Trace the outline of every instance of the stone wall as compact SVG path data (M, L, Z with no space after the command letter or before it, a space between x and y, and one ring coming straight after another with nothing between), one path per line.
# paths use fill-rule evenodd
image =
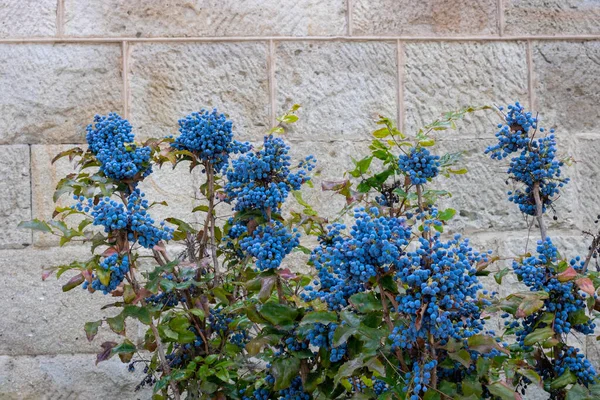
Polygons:
M408 133L445 111L471 104L500 104L517 100L540 112L547 127L556 127L562 148L577 161L566 173L574 179L555 206L558 220L551 223L551 232L569 257L587 249L580 230L593 228L594 216L600 212L598 176L600 169L600 2L592 0L79 0L0 0L0 270L0 298L4 304L0 317L0 399L50 399L149 398L148 392L128 395L139 377L131 375L116 361L94 366L94 353L102 338L89 345L81 328L85 321L99 319L98 302L111 299L77 290L63 295L56 281L41 282L41 267L83 257L87 250L72 244L60 249L54 239L15 229L18 221L52 216L52 187L70 168L67 161L51 167L50 160L59 150L84 141L84 129L95 113L119 112L131 120L138 139L175 133L177 119L204 106L216 106L230 114L242 139L257 140L292 103L302 103L301 120L288 135L296 154L314 152L324 169L321 179L339 178L352 155L365 148L377 113L397 118ZM457 131L444 136L441 145L448 150L465 149L470 173L440 183L454 191L453 204L458 211L453 228L467 233L476 244L508 256L522 252L528 233L526 223L506 198L503 167L486 159L481 152L493 139L496 117L491 113L470 117ZM190 209L198 179L164 170L145 183L152 198L180 205L181 217ZM317 192L306 194L325 213L332 212L339 203ZM574 338L593 360L600 361L600 350L592 338ZM514 281L498 287L490 278L489 286L504 293L515 289Z

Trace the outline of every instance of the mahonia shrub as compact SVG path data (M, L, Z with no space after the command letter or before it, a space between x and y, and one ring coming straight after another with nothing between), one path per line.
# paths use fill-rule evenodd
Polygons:
M501 317L506 318L504 335L514 335L516 342L511 348L511 352L516 358L523 357L544 382L544 390L549 393L551 399L600 398L600 390L596 371L581 349L570 345L569 335L594 335L596 311L600 309L597 299L597 289L600 284L597 264L596 271L589 271L590 262L598 255L598 235L587 233L593 238L588 254L583 258L579 256L569 260L561 257L556 246L548 235L544 216L559 196L560 189L570 181L562 177L561 170L571 159L558 156L557 142L554 130L547 131L538 125L539 119L517 102L505 108L497 107L504 119L496 135L498 143L485 149L485 153L497 160L510 157L507 173L509 177L507 183L513 182L517 189L508 192L509 200L517 204L524 215L535 217L541 235L534 254L525 254L512 262L512 270L520 281L529 288L529 292L519 292L499 301L494 307L504 311ZM530 383L531 379L523 379L520 383L523 389ZM508 269L498 272L499 282Z
M469 113L491 109L471 107L449 113L411 135L399 131L392 121L381 116L366 155L357 157L346 179L322 182L321 189L343 195L346 205L336 216L322 216L304 200L300 190L311 185L317 161L311 154L293 162L283 135L287 125L298 121L296 104L257 145L234 140L233 122L216 110L202 110L179 120L179 134L135 144L131 124L117 115L97 116L87 130L87 149L77 147L58 154L75 162L77 170L60 181L53 199L69 194L73 199L72 207L57 207L52 221L23 221L22 227L58 235L62 245L75 240L91 246L91 258L45 269L42 276L71 274L62 290L80 289L115 297L113 316L84 324L89 341L105 326L124 338L102 343L97 363L117 355L132 371L141 369L146 375L137 388L152 387L153 399L441 399L520 399L529 385L539 385L555 399L591 399L600 397L597 374L583 352L567 343L569 333L593 334L599 275L588 267L598 254L600 234L587 233L593 240L587 257L564 261L547 235L543 217L568 181L560 174L566 160L558 159L555 134L537 128L537 118L517 104L497 110L503 119L496 136L499 142L484 151L495 160L511 159L507 172L517 188L507 194L523 214L536 220L541 233L536 255L526 254L493 275L499 283L511 272L531 290L502 297L485 289L479 280L501 256L474 247L465 236L444 232L457 211L440 207L440 200L452 194L436 187L436 182L467 172L459 153L440 152L437 141ZM171 207L160 199L148 199L139 184L157 169L169 166L201 173L200 198L186 219L153 220L153 207ZM505 329L497 333L487 321L494 312L506 319ZM146 329L141 341L132 339L139 323ZM307 262L314 274L299 274ZM80 218L73 227L71 215ZM293 198L296 205L283 206Z

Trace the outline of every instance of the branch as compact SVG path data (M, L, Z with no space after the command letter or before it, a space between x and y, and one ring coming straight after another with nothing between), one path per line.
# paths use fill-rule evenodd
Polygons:
M540 182L535 182L533 186L533 194L536 206L536 217L540 231L542 240L545 241L547 237L547 229L544 222L543 217L543 207L542 202L540 196Z

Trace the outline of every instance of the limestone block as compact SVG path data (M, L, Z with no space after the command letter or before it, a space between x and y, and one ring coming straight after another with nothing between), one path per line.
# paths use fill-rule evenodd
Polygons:
M178 120L190 113L205 108L211 109L215 106L222 112L230 116L234 123L234 131L238 140L250 140L260 138L268 130L269 118L269 107L267 63L267 46L263 43L185 43L181 44L134 44L131 48L130 77L131 97L131 121L138 139L143 140L150 137L161 137L178 133Z
M315 0L257 0L245 1L227 0L223 1L207 0L191 1L177 0L166 1L156 0L131 0L126 2L115 0L92 2L85 0L66 0L65 34L72 36L126 36L130 37L183 36L209 36L213 37L228 36L318 36L341 35L346 32L346 0L323 1Z
M57 0L0 0L0 8L2 15L2 21L0 21L0 38L40 37L41 36L53 36L56 32L56 24Z
M29 147L25 145L16 145L12 146L0 146L0 186L0 248L18 248L29 245L32 239L31 231L18 229L17 225L22 221L26 221L31 219L30 163Z
M0 354L15 355L50 354L59 354L79 352L98 352L101 343L116 337L107 327L100 328L99 334L90 344L83 329L85 322L98 320L105 316L113 316L117 314L114 308L100 310L101 306L116 301L110 296L104 296L100 291L92 294L80 288L76 288L65 294L60 288L75 274L66 272L59 281L53 276L42 282L42 267L68 264L74 261L86 261L90 256L88 247L70 246L70 247L40 250L33 249L0 251L0 285L3 289L0 294L1 299L5 307L0 316ZM134 340L137 328L131 320L131 332Z
M597 78L600 74L600 41L582 42L548 41L550 42L534 42L533 47L534 89L537 102L536 106L540 112L544 126L557 129L557 134L596 133L600 132L600 111L598 107L600 100L600 83Z
M95 354L73 354L71 355L46 355L13 357L4 355L0 357L0 398L7 400L33 400L46 399L50 400L59 399L94 400L99 398L133 400L147 399L151 397L151 388L146 388L136 392L135 387L145 378L139 363L134 373L127 371L127 364L121 363L118 357L95 365Z
M426 36L450 36L486 34L498 34L497 2L493 0L481 0L466 2L459 2L450 0L432 1L406 0L355 0L353 6L352 19L353 35L403 35Z
M509 0L504 2L505 33L512 35L572 35L595 34L600 33L600 26L598 22L600 17L600 4L594 1L582 0Z
M405 60L404 93L406 113L406 131L413 134L420 128L434 121L445 112L457 110L466 106L501 105L519 101L523 104L527 104L527 86L526 45L520 42L488 42L484 43L470 42L420 42L405 44ZM463 137L493 137L499 118L493 111L481 111L456 124L459 128L456 134Z
M122 111L121 51L119 45L73 44L64 45L40 44L0 44L0 90L3 94L0 100L0 143L25 143L44 144L77 143L83 142L85 137L85 127L92 122L94 114L103 114Z
M380 114L396 119L397 111L397 75L396 44L384 42L280 42L276 48L275 75L277 92L276 96L278 113L282 114L296 103L301 104L300 121L294 124L290 133L292 138L304 140L329 140L334 139L355 140L369 138L374 128L373 120Z

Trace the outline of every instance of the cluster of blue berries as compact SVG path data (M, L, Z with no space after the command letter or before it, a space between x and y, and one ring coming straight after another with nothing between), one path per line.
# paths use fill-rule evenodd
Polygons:
M223 312L222 313L222 309L210 309L209 320L211 331L219 335L223 334L229 330L229 323L233 322L233 318L229 315Z
M380 272L385 273L392 268L399 266L399 261L404 252L404 248L408 245L411 232L404 219L379 216L378 208L371 208L367 213L363 207L355 210L355 224L351 229L349 238L343 235L346 226L339 224L334 224L328 228L328 233L320 238L320 245L314 249L311 258L318 272L319 279L314 283L320 286L316 289L308 285L303 295L306 300L310 300L318 298L327 303L330 310L340 310L348 305L348 298L354 294L364 290L366 284Z
M425 184L428 178L433 178L437 176L439 172L440 162L440 157L436 155L432 155L426 148L418 147L413 147L408 155L404 154L400 155L398 161L400 170L401 170L410 177L412 183L416 185Z
M563 162L556 159L556 139L551 129L548 137L533 138L538 129L537 119L532 116L531 112L525 112L523 107L518 102L508 106L509 111L505 118L506 124L499 124L500 131L496 135L499 142L485 150L485 154L490 154L491 158L500 160L507 157L514 152L519 154L511 159L508 173L513 181L520 183L524 187L508 192L509 200L517 204L522 212L528 215L537 215L534 190L536 183L539 188L538 192L544 213L562 188L570 179L561 177L561 169ZM539 128L539 133L545 133L544 128Z
M101 164L100 169L107 177L118 180L141 180L152 172L150 161L151 151L150 147L137 147L133 142L134 137L130 123L115 113L111 113L107 116L95 115L94 124L90 124L87 128L86 138L90 150L96 157Z
M247 396L243 395L248 390L239 390L242 395L242 400L269 400L273 399L282 400L310 400L311 396L303 390L302 377L298 376L291 381L291 383L289 387L278 392L273 396L271 392L266 388L262 388L254 390L251 396ZM267 383L272 385L274 382L274 378L269 374L266 379Z
M408 372L405 374L405 378L407 385L403 387L403 391L407 392L409 388L408 382L412 384L412 395L410 396L410 400L420 400L419 394L427 392L431 379L431 371L437 367L437 360L432 360L427 362L421 367L418 362L414 362L412 368L412 372Z
M386 382L380 379L375 379L373 382L373 389L376 395L380 395L388 391L389 391L389 387Z
M127 272L129 272L129 259L127 255L121 257L117 254L113 254L101 261L99 266L105 271L110 271L110 280L108 285L104 285L95 273L91 285L94 290L102 291L105 295L116 289L119 284L123 281ZM88 284L87 280L83 284L83 288L87 290Z
M506 321L505 326L515 329L515 333L520 346L527 348L524 343L524 338L536 329L550 326L558 335L566 335L574 331L584 334L593 334L596 326L592 320L577 324L571 324L571 316L587 308L586 302L587 294L580 292L574 281L561 282L558 277L558 272L555 267L558 261L558 252L549 237L544 241L539 241L537 247L537 256L526 257L519 261L513 261L513 268L516 274L533 292L542 291L548 293L548 298L544 300L544 306L541 310L526 317L521 321ZM581 272L584 262L579 257L570 261L570 265L576 272ZM539 319L548 313L554 314L554 321L549 325ZM560 357L556 357L555 371L563 374L556 368L562 368L563 364ZM581 360L582 365L589 362L583 359L583 354L579 354L576 358ZM507 318L509 314L503 314L502 317ZM543 374L547 371L542 370L538 371ZM581 383L587 383L584 378Z
M153 220L147 211L149 207L148 201L142 197L146 196L138 189L134 189L127 198L127 207L120 203L107 197L100 199L97 204L94 204L94 199L87 199L82 196L74 196L74 199L80 201L73 207L80 211L89 212L94 219L93 224L97 226L103 226L106 233L113 232L119 230L126 230L129 241L138 241L140 245L146 248L153 248L160 240L168 240L172 239L173 229L164 225L164 221L162 221L159 227L155 226Z
M298 376L293 379L290 386L283 390L279 391L279 399L284 400L310 400L310 395L304 392L302 382L301 376Z
M264 139L263 148L257 151L244 154L232 162L232 168L227 171L227 181L225 188L229 201L234 203L235 211L254 210L278 210L292 190L299 190L302 184L310 180L307 172L314 168L315 158L310 156L300 163L300 167L295 174L290 171L291 158L288 154L290 148L282 139L267 135Z
M243 143L233 140L232 123L224 114L218 113L216 109L210 111L203 109L199 112L195 112L178 121L180 134L171 145L174 148L180 150L187 150L196 154L203 162L210 162L216 172L220 171L227 167L230 155L231 154L248 152L251 147L248 143Z
M562 348L557 356L557 361L554 367L555 373L559 376L563 375L567 370L573 373L577 378L578 382L587 386L587 385L595 383L597 379L597 374L594 368L590 362L580 350L571 346L566 346Z
M306 336L312 346L325 349L329 351L329 360L332 362L337 362L342 360L346 354L347 350L347 344L343 344L337 347L333 347L335 330L336 330L339 324L331 323L327 325L320 323L316 323L308 332Z
M461 235L457 235L450 241L440 241L440 234L436 233L430 240L419 236L419 247L399 259L396 277L406 288L406 293L397 297L399 311L410 318L408 324L395 327L390 337L393 347L410 349L417 346L417 341L432 335L437 343L445 344L451 338L462 340L476 334L484 332L484 322L481 318L481 311L477 303L478 293L482 288L476 275L476 264L488 261L488 254L474 251L467 239L461 240ZM489 304L489 300L481 299L485 304Z
M501 129L495 135L498 140L497 144L490 146L486 149L485 153L490 155L492 159L500 160L517 151L524 149L530 143L529 133L531 129L537 129L537 119L533 116L531 112L526 112L520 103L516 101L515 105L508 105L508 111L505 117L506 124L499 124L497 128ZM499 107L500 112L504 110L504 107Z
M275 269L279 267L286 255L299 245L299 239L300 235L295 228L291 231L279 221L272 221L268 224L258 226L252 233L252 234L241 239L240 244L242 250L256 259L256 265L259 270Z

